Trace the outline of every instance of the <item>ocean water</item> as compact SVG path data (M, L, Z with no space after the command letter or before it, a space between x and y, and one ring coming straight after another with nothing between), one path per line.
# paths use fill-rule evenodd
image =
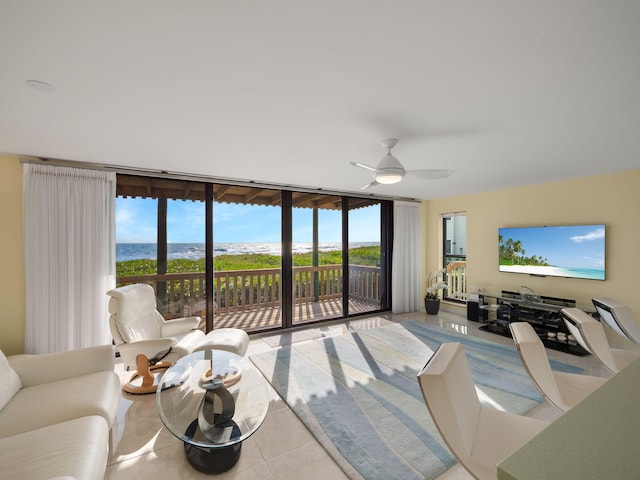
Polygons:
M603 269L572 268L558 268L560 276L563 276L573 278L580 278L598 280L605 280L605 270Z
M499 265L499 271L506 272L530 274L544 276L556 276L570 278L578 278L598 280L605 280L605 272L604 268L597 269L577 268L550 266L538 266L516 265Z
M225 254L229 255L254 253L272 255L281 255L281 243L265 243L239 242L237 243L220 243L214 244L214 255ZM116 262L139 259L156 259L157 253L157 243L116 243ZM168 243L168 259L184 258L194 260L205 258L205 243ZM312 250L312 243L294 243L292 247L294 253L306 253ZM340 250L341 243L321 242L319 246L320 251L327 251ZM379 242L359 242L350 243L349 247L354 248L364 246L378 246Z

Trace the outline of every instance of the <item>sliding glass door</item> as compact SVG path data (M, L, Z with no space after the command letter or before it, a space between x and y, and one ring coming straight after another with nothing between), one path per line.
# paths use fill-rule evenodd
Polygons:
M281 259L282 251L281 230L281 191L269 189L222 185L214 185L214 220L213 225L215 313L214 318L214 328L233 327L252 331L276 328L282 326L281 296Z
M158 309L166 319L195 315L206 319L205 242L205 183L122 175L118 175L116 206L116 284L120 286L133 283L146 283L154 286Z
M164 216L166 220L166 243L160 238L158 242L158 274L161 280L158 284L158 295L165 306L166 317L171 318L196 315L206 320L205 235L205 201L200 201L169 199L159 199L160 211L158 221L162 226ZM166 215L161 214L166 207ZM165 229L159 228L160 233Z
M350 208L348 221L349 227L349 248L348 252L349 276L349 286L348 290L350 314L363 313L380 310L382 306L382 293L385 287L382 276L381 233L381 203L368 204L360 207L357 200L349 199Z
M343 317L342 230L342 213L341 196L297 194L293 196L292 229L292 247L293 325L320 320Z
M252 331L269 330L388 309L390 305L388 271L391 202L319 193L299 192L244 185L228 185L184 180L118 175L116 215L118 285L143 282L151 284L156 290L159 309L167 319L191 315L201 316L206 329L233 327Z

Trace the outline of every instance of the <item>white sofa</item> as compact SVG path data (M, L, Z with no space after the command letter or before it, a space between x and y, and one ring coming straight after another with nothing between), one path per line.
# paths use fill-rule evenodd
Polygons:
M44 355L21 355L6 357L0 350L0 479L50 479L57 478L91 480L104 478L110 449L115 445L116 431L116 416L121 395L121 383L114 371L114 348L106 345Z

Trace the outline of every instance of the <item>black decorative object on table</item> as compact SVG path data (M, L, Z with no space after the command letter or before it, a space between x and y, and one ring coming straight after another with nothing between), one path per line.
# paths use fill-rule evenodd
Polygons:
M189 437L194 437L197 428L206 438L215 443L223 444L229 442L232 437L240 434L238 425L232 419L235 413L235 400L232 394L225 388L223 380L219 378L213 378L200 383L206 391L201 403L197 419L190 425L186 433ZM221 473L231 468L237 461L240 455L242 443L237 443L228 447L219 448L214 452L207 452L199 447L185 443L184 448L188 461L198 470L205 473Z
M232 420L235 410L235 401L233 397L225 387L221 379L215 378L202 383L202 386L206 391L202 401L198 415L198 425L202 433L210 440L216 443L225 443L229 441L231 432L235 424Z

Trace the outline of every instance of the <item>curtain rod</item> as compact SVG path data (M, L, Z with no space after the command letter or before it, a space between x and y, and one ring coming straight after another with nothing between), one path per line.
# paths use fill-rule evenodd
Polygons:
M465 211L458 211L456 212L441 213L438 215L442 218L447 217L452 217L465 215L468 213Z
M163 170L144 169L118 165L108 165L59 159L23 156L19 158L21 163L59 166L73 168L81 168L113 172L121 174L153 177L210 183L217 183L238 186L279 189L284 190L293 190L298 192L345 196L380 200L403 201L422 203L421 199L368 194L359 194L351 192L282 184L258 182L254 181L176 172L171 172Z

